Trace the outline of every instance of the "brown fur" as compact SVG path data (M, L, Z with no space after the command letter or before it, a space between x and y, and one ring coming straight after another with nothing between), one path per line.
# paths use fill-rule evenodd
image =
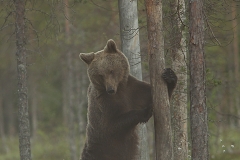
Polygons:
M147 122L152 115L152 104L151 89L149 84L138 80L129 74L129 65L127 59L122 52L118 50L114 41L113 40L109 40L104 50L94 53L80 54L80 58L86 63L88 64L88 74L90 81L88 92L88 114L87 137L81 160L136 160L138 139L136 132L136 128L137 124ZM171 96L171 91L169 91Z

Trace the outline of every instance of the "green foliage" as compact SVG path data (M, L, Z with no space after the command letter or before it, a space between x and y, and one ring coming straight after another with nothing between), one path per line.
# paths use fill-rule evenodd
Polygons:
M66 140L66 131L65 131L62 126L61 128L55 128L55 130L48 133L42 131L38 131L37 136L36 138L31 141L32 157L32 159L37 160L45 160L70 159L70 155L67 141ZM19 158L18 137L12 137L6 139L6 143L8 147L8 152L4 151L4 149L1 145L0 150L0 160L19 160Z
M217 157L214 156L210 159L212 160L239 160L240 154L240 153L224 153L222 154L215 156Z
M210 135L210 140L209 144L210 148L210 158L213 160L238 160L240 156L240 143L239 130L237 129L227 129L229 130L225 130L221 133L215 134L211 136Z
M1 146L0 147L0 160L18 160L20 159L19 154L19 148L18 143L19 145L18 138L16 137L12 137L10 138L6 138L6 143L5 141L6 146L3 146L4 143L3 142L1 138L0 142Z
M206 84L208 88L213 88L218 86L222 84L220 83L222 83L220 79L215 78L215 74L214 76L213 71L212 73L208 67L206 70Z
M63 159L69 159L70 155L67 141L65 135L66 135L66 131L63 130L63 128L58 128L60 129L56 129L50 133L49 134L44 132L40 131L39 130L37 138L32 144L32 155L33 159L39 160L46 159L44 160Z

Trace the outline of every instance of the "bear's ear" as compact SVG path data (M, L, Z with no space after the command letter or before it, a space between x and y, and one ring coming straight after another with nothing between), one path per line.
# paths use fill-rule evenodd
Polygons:
M115 42L113 41L115 40L109 39L107 42L106 46L104 48L104 52L111 53L116 53L117 51L117 47Z
M82 59L86 64L90 64L94 58L94 52L90 52L92 53L80 53L79 55L80 59Z

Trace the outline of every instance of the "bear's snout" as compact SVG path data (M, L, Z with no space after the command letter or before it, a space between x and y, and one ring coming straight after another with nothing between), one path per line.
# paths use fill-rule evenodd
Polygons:
M115 90L113 87L109 86L108 88L107 86L107 93L110 94L115 94L116 91Z

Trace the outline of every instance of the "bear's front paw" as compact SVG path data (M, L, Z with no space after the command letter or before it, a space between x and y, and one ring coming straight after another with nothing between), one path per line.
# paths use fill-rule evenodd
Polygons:
M164 71L162 75L162 77L167 84L176 84L177 82L177 77L174 71L170 68L166 68L165 70L164 68Z
M146 123L151 117L153 112L152 107L148 107L146 108L141 110L142 114L142 116L140 118L140 123Z

